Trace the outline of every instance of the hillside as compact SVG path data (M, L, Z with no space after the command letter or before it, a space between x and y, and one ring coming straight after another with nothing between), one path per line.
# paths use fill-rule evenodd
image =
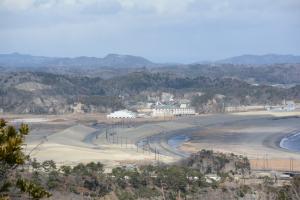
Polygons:
M265 84L270 84L268 85L277 84L300 84L300 64L283 64L261 65L244 65L222 64L194 64L190 65L184 65L175 67L171 67L157 68L150 70L156 72L160 72L172 74L176 76L190 77L205 76L215 79L216 78L221 78L230 77L246 81L250 83Z
M294 87L290 89L285 89L268 86L254 86L238 79L226 78L218 78L214 79L207 77L200 76L193 78L172 76L168 74L162 73L136 72L108 79L62 75L37 72L9 72L0 74L0 107L4 112L27 113L51 113L60 114L73 112L73 107L77 101L84 104L84 109L87 112L109 112L109 111L133 106L150 98L155 98L163 92L170 92L174 94L176 98L183 98L187 93L194 106L200 107L212 100L231 105L239 105L275 103L281 102L284 98L289 99L300 98L300 87ZM200 93L204 95L196 97Z

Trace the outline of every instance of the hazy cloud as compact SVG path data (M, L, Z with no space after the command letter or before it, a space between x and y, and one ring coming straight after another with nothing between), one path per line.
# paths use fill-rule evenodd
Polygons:
M289 53L300 54L299 44L300 26L300 0L164 0L0 0L0 52L16 51L42 55L55 55L70 56L83 55L102 56L108 53L130 53L145 56L158 61L194 61L204 59L211 59L246 53Z

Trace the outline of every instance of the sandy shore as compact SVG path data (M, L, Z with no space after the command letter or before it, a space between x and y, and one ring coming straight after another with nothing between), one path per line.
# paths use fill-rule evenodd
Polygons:
M184 151L193 153L202 149L210 149L223 152L232 152L238 154L244 155L250 158L260 158L264 157L273 158L291 158L300 159L300 154L283 149L278 146L281 139L285 136L300 129L300 119L296 118L286 118L282 119L267 118L263 119L254 119L243 121L238 121L221 126L219 125L208 127L200 131L190 134L191 140L183 144L180 149Z
M210 149L215 151L231 153L247 156L251 161L251 165L253 169L293 170L300 170L300 154L296 152L292 152L285 149L280 148L279 144L282 138L289 134L297 132L300 130L300 123L299 113L275 113L276 115L264 118L237 121L223 125L218 125L207 127L200 131L190 134L191 140L183 144L180 148L180 150L191 153L194 153L202 149Z
M173 162L184 157L184 153L191 153L196 152L202 149L210 149L216 151L233 153L248 156L251 160L252 166L259 168L267 167L266 161L262 162L258 160L268 160L268 167L272 166L271 161L284 160L284 163L289 163L292 157L296 169L297 160L300 160L300 154L291 152L278 147L279 140L288 134L300 129L300 119L293 116L300 116L300 112L284 112L280 113L260 112L247 112L248 113L202 115L193 117L185 117L174 119L170 121L151 120L151 119L126 122L116 122L108 121L101 115L92 114L84 115L50 116L16 116L6 115L5 118L9 120L29 118L33 123L30 124L31 128L31 135L26 139L27 147L27 152L32 151L32 156L41 161L51 159L63 164L74 164L79 162L100 161L107 165L112 166L128 163L148 163L160 161L168 163ZM169 140L178 135L184 135L188 136L190 140L182 144L178 149L174 149L169 143ZM104 123L108 124L117 123L118 126L104 125ZM141 140L143 144L137 148L137 144L141 143ZM290 168L289 164L287 166L281 168ZM32 118L40 118L44 120L34 119Z

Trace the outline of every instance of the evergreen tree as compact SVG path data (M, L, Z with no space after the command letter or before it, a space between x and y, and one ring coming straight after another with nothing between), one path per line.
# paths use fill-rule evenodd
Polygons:
M25 124L21 124L18 130L14 127L10 125L8 125L6 121L0 118L0 200L5 199L11 199L9 198L22 194L15 194L19 191L27 194L35 199L39 199L44 197L48 197L51 195L40 186L36 184L29 180L22 178L19 172L22 165L24 165L29 158L29 156L25 155L23 151L24 141L25 137L29 132L29 127Z

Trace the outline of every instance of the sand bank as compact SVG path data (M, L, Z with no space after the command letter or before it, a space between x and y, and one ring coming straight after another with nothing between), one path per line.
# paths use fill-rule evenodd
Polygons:
M96 116L88 116L86 120L82 114L80 118L65 117L60 124L61 130L45 134L43 143L33 155L40 160L52 159L58 162L79 163L77 162L100 161L112 165L117 165L121 163L132 162L140 163L151 161L156 162L154 151L159 152L161 162L172 162L182 158L184 156L179 152L190 153L196 152L202 149L211 149L217 151L234 153L247 156L251 159L261 159L266 156L270 159L282 159L287 160L291 158L296 160L300 159L299 154L282 149L277 146L278 141L287 134L300 129L300 119L291 116L300 116L298 112L289 113L248 112L250 113L220 114L203 115L192 117L184 117L175 119L171 121L161 121L142 123L137 123L132 126L119 126L109 129L110 133L113 133L114 141L112 142L107 140L106 130L102 127L93 127L92 124L97 120ZM182 144L178 149L174 149L168 142L172 137L179 135L187 135L190 140ZM137 144L142 140L146 141L147 146L144 150L140 149L137 152ZM28 149L34 148L37 144L39 140L28 140ZM43 134L43 125L38 129L33 129L34 134ZM57 123L53 124L46 122L49 126L57 127Z

